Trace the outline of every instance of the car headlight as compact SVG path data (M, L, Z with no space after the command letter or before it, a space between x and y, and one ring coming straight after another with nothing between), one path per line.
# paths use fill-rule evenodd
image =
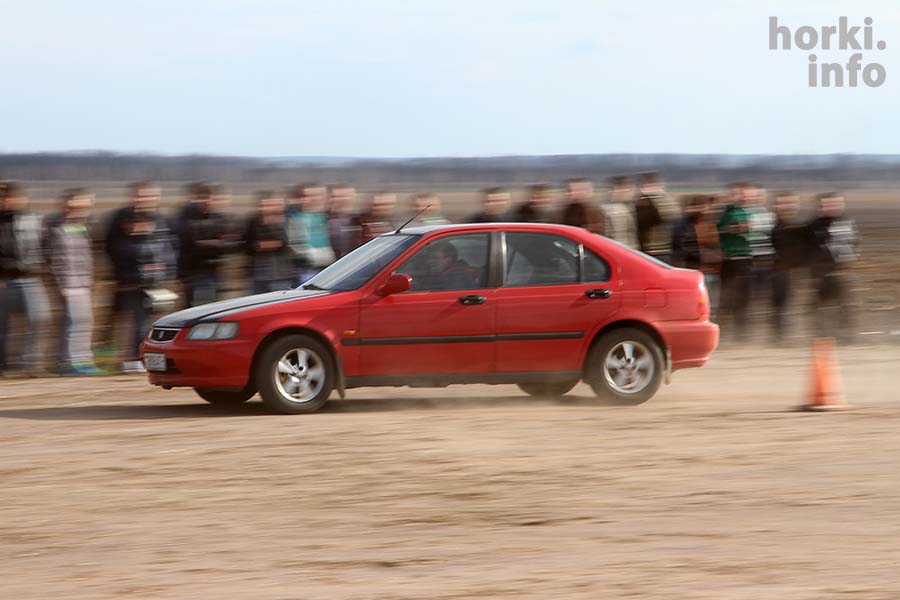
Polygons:
M193 326L187 336L187 339L194 340L222 340L232 338L236 336L238 329L238 323L228 322L223 322L219 323L201 323Z

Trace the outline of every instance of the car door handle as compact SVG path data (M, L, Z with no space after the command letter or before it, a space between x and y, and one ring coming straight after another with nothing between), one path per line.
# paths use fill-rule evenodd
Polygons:
M465 295L460 297L459 298L459 303L466 305L478 305L483 304L486 300L485 296L481 295Z
M605 289L590 289L585 291L585 296L591 299L604 299L608 298L612 295L612 291L609 289L603 288Z

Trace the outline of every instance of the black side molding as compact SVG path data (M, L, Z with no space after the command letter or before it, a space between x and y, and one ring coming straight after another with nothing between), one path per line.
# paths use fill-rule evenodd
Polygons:
M526 333L487 335L453 336L432 336L385 338L343 338L341 343L345 346L396 345L458 343L472 343L506 341L522 341L568 339L580 339L584 337L584 332L539 332L535 333Z

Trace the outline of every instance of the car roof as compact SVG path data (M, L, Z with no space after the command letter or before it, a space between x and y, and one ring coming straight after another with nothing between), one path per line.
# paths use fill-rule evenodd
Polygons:
M584 232L581 228L557 224L532 223L514 222L491 222L489 223L477 223L433 225L406 227L399 231L394 231L385 235L390 235L398 233L404 234L423 235L431 233L455 230L463 231L473 229L503 230L512 228L517 229L524 229L560 233L566 231Z

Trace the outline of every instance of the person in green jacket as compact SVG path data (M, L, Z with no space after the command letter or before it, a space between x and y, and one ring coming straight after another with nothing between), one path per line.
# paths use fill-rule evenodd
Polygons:
M730 186L731 202L723 211L718 222L719 237L723 260L721 271L722 296L720 303L720 314L730 321L738 340L742 341L746 339L748 326L747 319L748 302L751 291L751 277L752 257L749 238L749 222L750 216L746 206L749 183L739 182Z

